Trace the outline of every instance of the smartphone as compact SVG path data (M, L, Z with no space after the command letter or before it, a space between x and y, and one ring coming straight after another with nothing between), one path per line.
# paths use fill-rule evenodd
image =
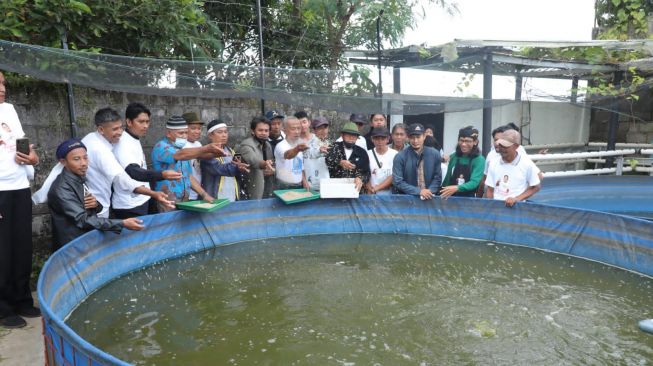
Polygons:
M30 150L29 143L29 139L27 138L19 138L17 139L16 140L16 151L26 155L29 155Z
M234 154L234 160L242 161L242 154L238 153Z

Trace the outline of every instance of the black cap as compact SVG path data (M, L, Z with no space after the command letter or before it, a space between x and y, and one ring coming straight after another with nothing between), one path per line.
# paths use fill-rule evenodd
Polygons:
M361 114L351 114L350 119L351 122L358 124L365 124L367 120L366 119L365 115Z
M385 126L380 126L382 127L376 127L372 129L371 133L371 137L375 137L379 136L388 137L390 136L390 134L388 130Z
M266 111L265 118L270 121L273 119L278 118L284 119L285 117L282 112L275 110L271 110L267 112Z
M407 133L408 136L413 135L420 135L424 134L425 130L424 126L422 124L418 123L415 123L408 126Z
M478 131L472 127L468 126L463 128L459 130L458 138L464 138L466 137L473 138L475 141L478 137Z

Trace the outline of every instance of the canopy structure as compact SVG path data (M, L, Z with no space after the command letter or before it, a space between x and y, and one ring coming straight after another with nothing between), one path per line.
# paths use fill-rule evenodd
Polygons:
M633 66L649 72L653 72L653 58L642 61L618 64L531 58L520 55L518 51L528 48L553 48L600 47L609 51L636 51L653 56L653 40L612 41L584 41L580 42L558 41L513 41L491 40L455 40L450 43L435 47L411 46L380 51L358 50L347 51L346 55L350 63L393 67L393 93L401 94L401 78L400 69L405 68L416 68L437 71L483 74L483 145L484 153L488 152L491 145L492 97L492 76L512 76L516 78L515 100L521 100L523 77L534 78L571 79L571 95L568 102L577 103L578 80L590 80L601 74L613 74L618 81L622 72ZM608 149L614 148L619 115L615 112L611 121L608 139Z

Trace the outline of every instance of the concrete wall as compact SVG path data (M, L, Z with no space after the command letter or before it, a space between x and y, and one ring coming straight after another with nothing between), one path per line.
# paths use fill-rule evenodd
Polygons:
M95 129L92 121L94 114L98 109L109 106L115 108L122 114L129 103L138 101L144 103L152 112L151 127L143 142L148 160L151 147L164 135L165 122L170 115L180 115L185 112L197 112L205 122L219 117L234 126L230 131L230 145L234 146L249 135L249 122L253 116L260 115L260 101L245 99L214 99L175 97L166 97L103 91L74 87L78 129L78 137L82 137ZM36 176L32 186L33 190L39 188L56 162L54 152L60 142L70 137L68 110L64 85L45 83L35 83L24 86L9 86L7 101L15 106L25 132L31 143L35 144L41 161L36 168ZM50 241L51 225L47 205L34 206L33 233L38 249L47 250ZM306 109L311 116L325 115L332 124L332 135L336 133L344 122L348 120L349 115L327 111ZM279 109L287 113L293 113L301 107L268 103L265 107Z

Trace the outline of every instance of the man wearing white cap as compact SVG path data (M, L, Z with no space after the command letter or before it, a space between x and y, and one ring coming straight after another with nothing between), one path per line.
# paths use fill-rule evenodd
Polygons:
M498 200L504 200L507 207L512 207L516 202L526 200L540 190L540 179L538 175L539 170L532 161L518 152L521 138L519 132L512 130L506 130L495 142L496 151L500 154L501 158L492 160L488 168L487 177L485 181L486 189L485 197Z

